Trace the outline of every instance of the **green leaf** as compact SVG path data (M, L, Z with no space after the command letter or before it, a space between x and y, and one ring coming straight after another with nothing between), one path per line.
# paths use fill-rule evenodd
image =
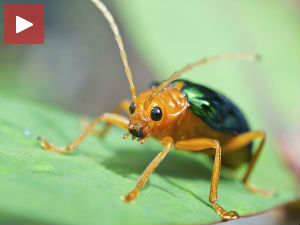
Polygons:
M209 223L220 219L211 206L208 200L212 162L206 155L177 151L171 151L158 169L151 176L145 188L144 187L135 203L129 204L121 201L120 196L126 194L134 185L139 176L149 163L163 147L155 140L150 141L142 146L137 141L122 140L123 131L116 128L111 130L105 138L100 139L91 135L73 152L66 154L45 151L39 147L36 137L42 135L57 144L66 145L80 133L80 117L71 113L25 101L0 96L1 107L0 120L0 223L68 224L176 224ZM276 190L276 195L271 198L265 198L249 192L245 189L238 178L245 169L244 167L237 173L223 167L219 188L218 202L227 210L235 210L241 215L248 215L263 211L295 199L297 195L297 188L292 176L277 156L272 150L273 145L269 142L263 153L251 178L251 182L262 188Z
M80 117L69 112L26 101L0 96L0 223L63 224L190 224L209 223L220 220L208 200L212 162L206 155L172 150L151 177L134 204L128 204L121 201L120 196L125 194L134 187L136 181L148 164L162 148L158 141L151 140L142 146L136 142L122 139L123 130L113 128L105 138L100 139L91 135L73 152L63 155L41 149L35 137L42 135L57 145L66 145L80 134ZM265 128L268 135L267 143L250 179L253 184L262 188L277 191L273 198L265 198L249 192L241 184L240 179L245 171L246 164L236 172L222 167L218 196L218 203L228 210L236 210L241 216L252 215L288 202L298 198L298 188L293 176L279 158L276 151L278 147L269 125L261 114L261 104L256 101L265 98L258 95L258 83L272 92L272 99L279 103L279 111L285 115L284 120L287 124L292 124L299 113L299 100L289 101L285 99L293 99L299 84L299 54L294 47L298 37L297 28L299 19L291 6L282 7L283 1L223 1L157 1L145 1L130 0L118 2L117 9L125 29L141 56L156 73L157 77L164 78L186 64L202 57L224 52L242 51L259 52L263 57L263 61L259 64L239 62L225 62L212 65L190 72L188 76L191 80L207 85L221 91L240 105L255 129ZM288 74L288 78L281 75Z

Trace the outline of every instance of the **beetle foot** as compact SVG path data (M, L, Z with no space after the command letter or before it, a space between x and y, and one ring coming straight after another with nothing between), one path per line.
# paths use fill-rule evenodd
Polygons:
M64 147L56 146L49 142L44 138L40 136L36 138L38 139L36 140L43 141L40 144L41 147L46 150L50 151L54 151L59 153L63 153L69 150L69 147L65 148Z
M212 202L213 205L216 211L220 216L223 220L231 220L239 218L239 216L237 212L235 211L227 211L225 210L219 205L215 202Z
M222 218L222 219L227 220L231 220L239 218L239 216L237 212L235 211L228 211L230 212L226 212L219 216L223 217Z
M130 203L133 203L135 199L138 195L139 192L138 189L134 188L136 189L134 189L128 193L128 194L121 197L122 200Z

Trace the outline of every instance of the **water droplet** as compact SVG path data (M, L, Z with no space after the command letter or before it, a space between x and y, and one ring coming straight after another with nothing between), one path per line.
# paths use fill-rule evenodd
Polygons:
M28 137L29 136L31 135L31 131L29 130L25 130L24 133L24 135Z

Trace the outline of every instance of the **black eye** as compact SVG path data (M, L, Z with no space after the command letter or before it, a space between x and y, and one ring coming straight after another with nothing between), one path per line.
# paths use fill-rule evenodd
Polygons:
M131 103L129 107L129 110L131 114L133 114L136 106L135 103Z
M154 107L151 112L151 116L152 120L157 121L161 120L162 116L162 110L158 107Z

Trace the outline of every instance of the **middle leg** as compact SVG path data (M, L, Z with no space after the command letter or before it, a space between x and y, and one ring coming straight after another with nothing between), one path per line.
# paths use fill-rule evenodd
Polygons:
M112 112L114 114L118 114L122 111L125 111L126 113L126 114L130 115L129 108L129 107L131 103L129 100L121 100L116 106ZM108 122L106 122L104 126L101 130L97 130L95 129L92 133L97 136L100 137L102 137L106 135L106 134L109 130L112 124ZM90 124L88 118L83 118L81 125L84 131Z
M213 170L211 180L211 185L210 189L209 200L213 205L216 211L222 218L223 219L228 220L235 219L239 217L238 213L234 211L227 211L222 208L217 202L217 190L219 181L221 164L221 148L218 140L206 138L195 138L197 139L192 139L175 143L175 148L179 150L198 151L204 150L207 149L214 149L215 151L215 156Z

